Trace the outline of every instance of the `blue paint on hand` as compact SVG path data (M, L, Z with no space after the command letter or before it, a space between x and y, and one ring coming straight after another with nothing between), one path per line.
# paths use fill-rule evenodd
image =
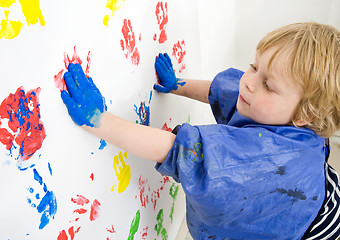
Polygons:
M91 77L87 78L80 64L72 64L72 63L68 65L68 72L64 73L64 78L68 91L61 91L61 97L67 108L70 116L75 123L80 126L85 125L92 127L99 127L100 121L101 116L103 112L107 110L104 97L101 94L99 90L93 82Z
M182 79L178 78L176 78L172 63L170 58L166 52L165 54L159 54L158 58L157 56L156 58L155 67L157 74L159 78L159 82L158 84L154 84L154 89L159 92L165 93L169 93L173 90L177 90L179 85L180 86L184 86L186 82L182 82Z

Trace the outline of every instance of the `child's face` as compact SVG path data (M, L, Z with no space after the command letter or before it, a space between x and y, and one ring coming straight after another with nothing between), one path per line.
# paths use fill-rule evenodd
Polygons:
M254 64L245 72L240 81L239 91L239 95L237 103L237 108L240 114L262 124L275 125L285 125L290 124L296 108L302 97L302 92L285 72L289 63L289 58L286 52L281 53L271 64L270 70L268 70L268 64L270 59L276 48L274 47L267 50L261 54L257 53L256 55Z

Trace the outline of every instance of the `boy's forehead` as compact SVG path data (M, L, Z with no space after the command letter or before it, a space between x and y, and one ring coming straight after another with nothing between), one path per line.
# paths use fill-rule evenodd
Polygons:
M291 60L292 62L290 51L286 49L284 50L280 50L276 47L272 47L261 52L257 51L256 54L255 61L262 65L259 67L266 73L269 78L272 78L284 84L292 85L296 85L291 73Z

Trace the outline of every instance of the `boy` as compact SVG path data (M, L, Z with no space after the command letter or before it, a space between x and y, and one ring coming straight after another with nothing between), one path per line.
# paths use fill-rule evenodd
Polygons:
M270 33L262 39L258 45L254 63L245 73L235 69L229 69L218 74L213 81L185 80L176 79L170 59L167 54L157 56L155 67L161 82L153 87L160 92L178 94L210 104L218 124L206 126L191 126L185 123L172 133L128 122L105 111L103 98L93 83L91 78L87 79L80 66L71 64L64 76L68 91L63 91L61 95L74 122L92 133L121 148L140 157L158 162L155 167L160 173L171 176L177 181L181 183L186 194L188 227L194 239L321 239L335 239L339 234L339 225L338 214L331 211L338 209L336 201L328 199L338 197L335 193L336 183L331 192L328 187L329 170L326 161L328 154L325 139L339 129L340 109L340 32L330 26L313 23L302 23L285 26ZM329 212L333 214L330 223L328 216ZM325 185L330 193L326 193ZM145 141L140 142L141 136ZM335 203L330 207L329 202Z

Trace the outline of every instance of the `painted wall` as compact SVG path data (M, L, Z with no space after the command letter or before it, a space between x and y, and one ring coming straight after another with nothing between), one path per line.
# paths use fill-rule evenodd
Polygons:
M151 90L156 78L153 66L155 55L160 52L170 52L178 77L200 79L212 79L218 72L230 67L236 67L245 70L253 60L256 44L264 34L282 25L298 21L315 21L332 24L340 29L340 0L305 0L295 1L261 0L257 1L243 0L184 1L178 0L115 0L34 1L26 0L0 0L0 103L0 191L2 195L0 206L0 239L174 239L185 212L184 195L179 185L157 173L153 168L153 163L136 157L104 142L76 127L69 117L59 95L62 87L62 75L68 62L76 62L80 60L105 97L108 110L137 124L144 124L168 130L183 122L198 124L214 122L209 106L175 96L161 95Z
M178 77L199 78L201 70L197 5L195 1L121 0L114 1L108 0L93 1L89 0L57 1L6 0L0 2L0 104L0 194L0 239L12 239L174 239L185 213L184 195L178 184L156 172L153 163L136 157L104 142L79 128L72 121L60 97L60 89L64 88L62 76L69 62L81 62L86 74L92 78L105 98L108 111L136 123L169 130L184 122L198 123L202 114L197 103L171 96L161 95L153 90L153 84L157 81L154 69L155 56L160 52L168 52L172 59Z

